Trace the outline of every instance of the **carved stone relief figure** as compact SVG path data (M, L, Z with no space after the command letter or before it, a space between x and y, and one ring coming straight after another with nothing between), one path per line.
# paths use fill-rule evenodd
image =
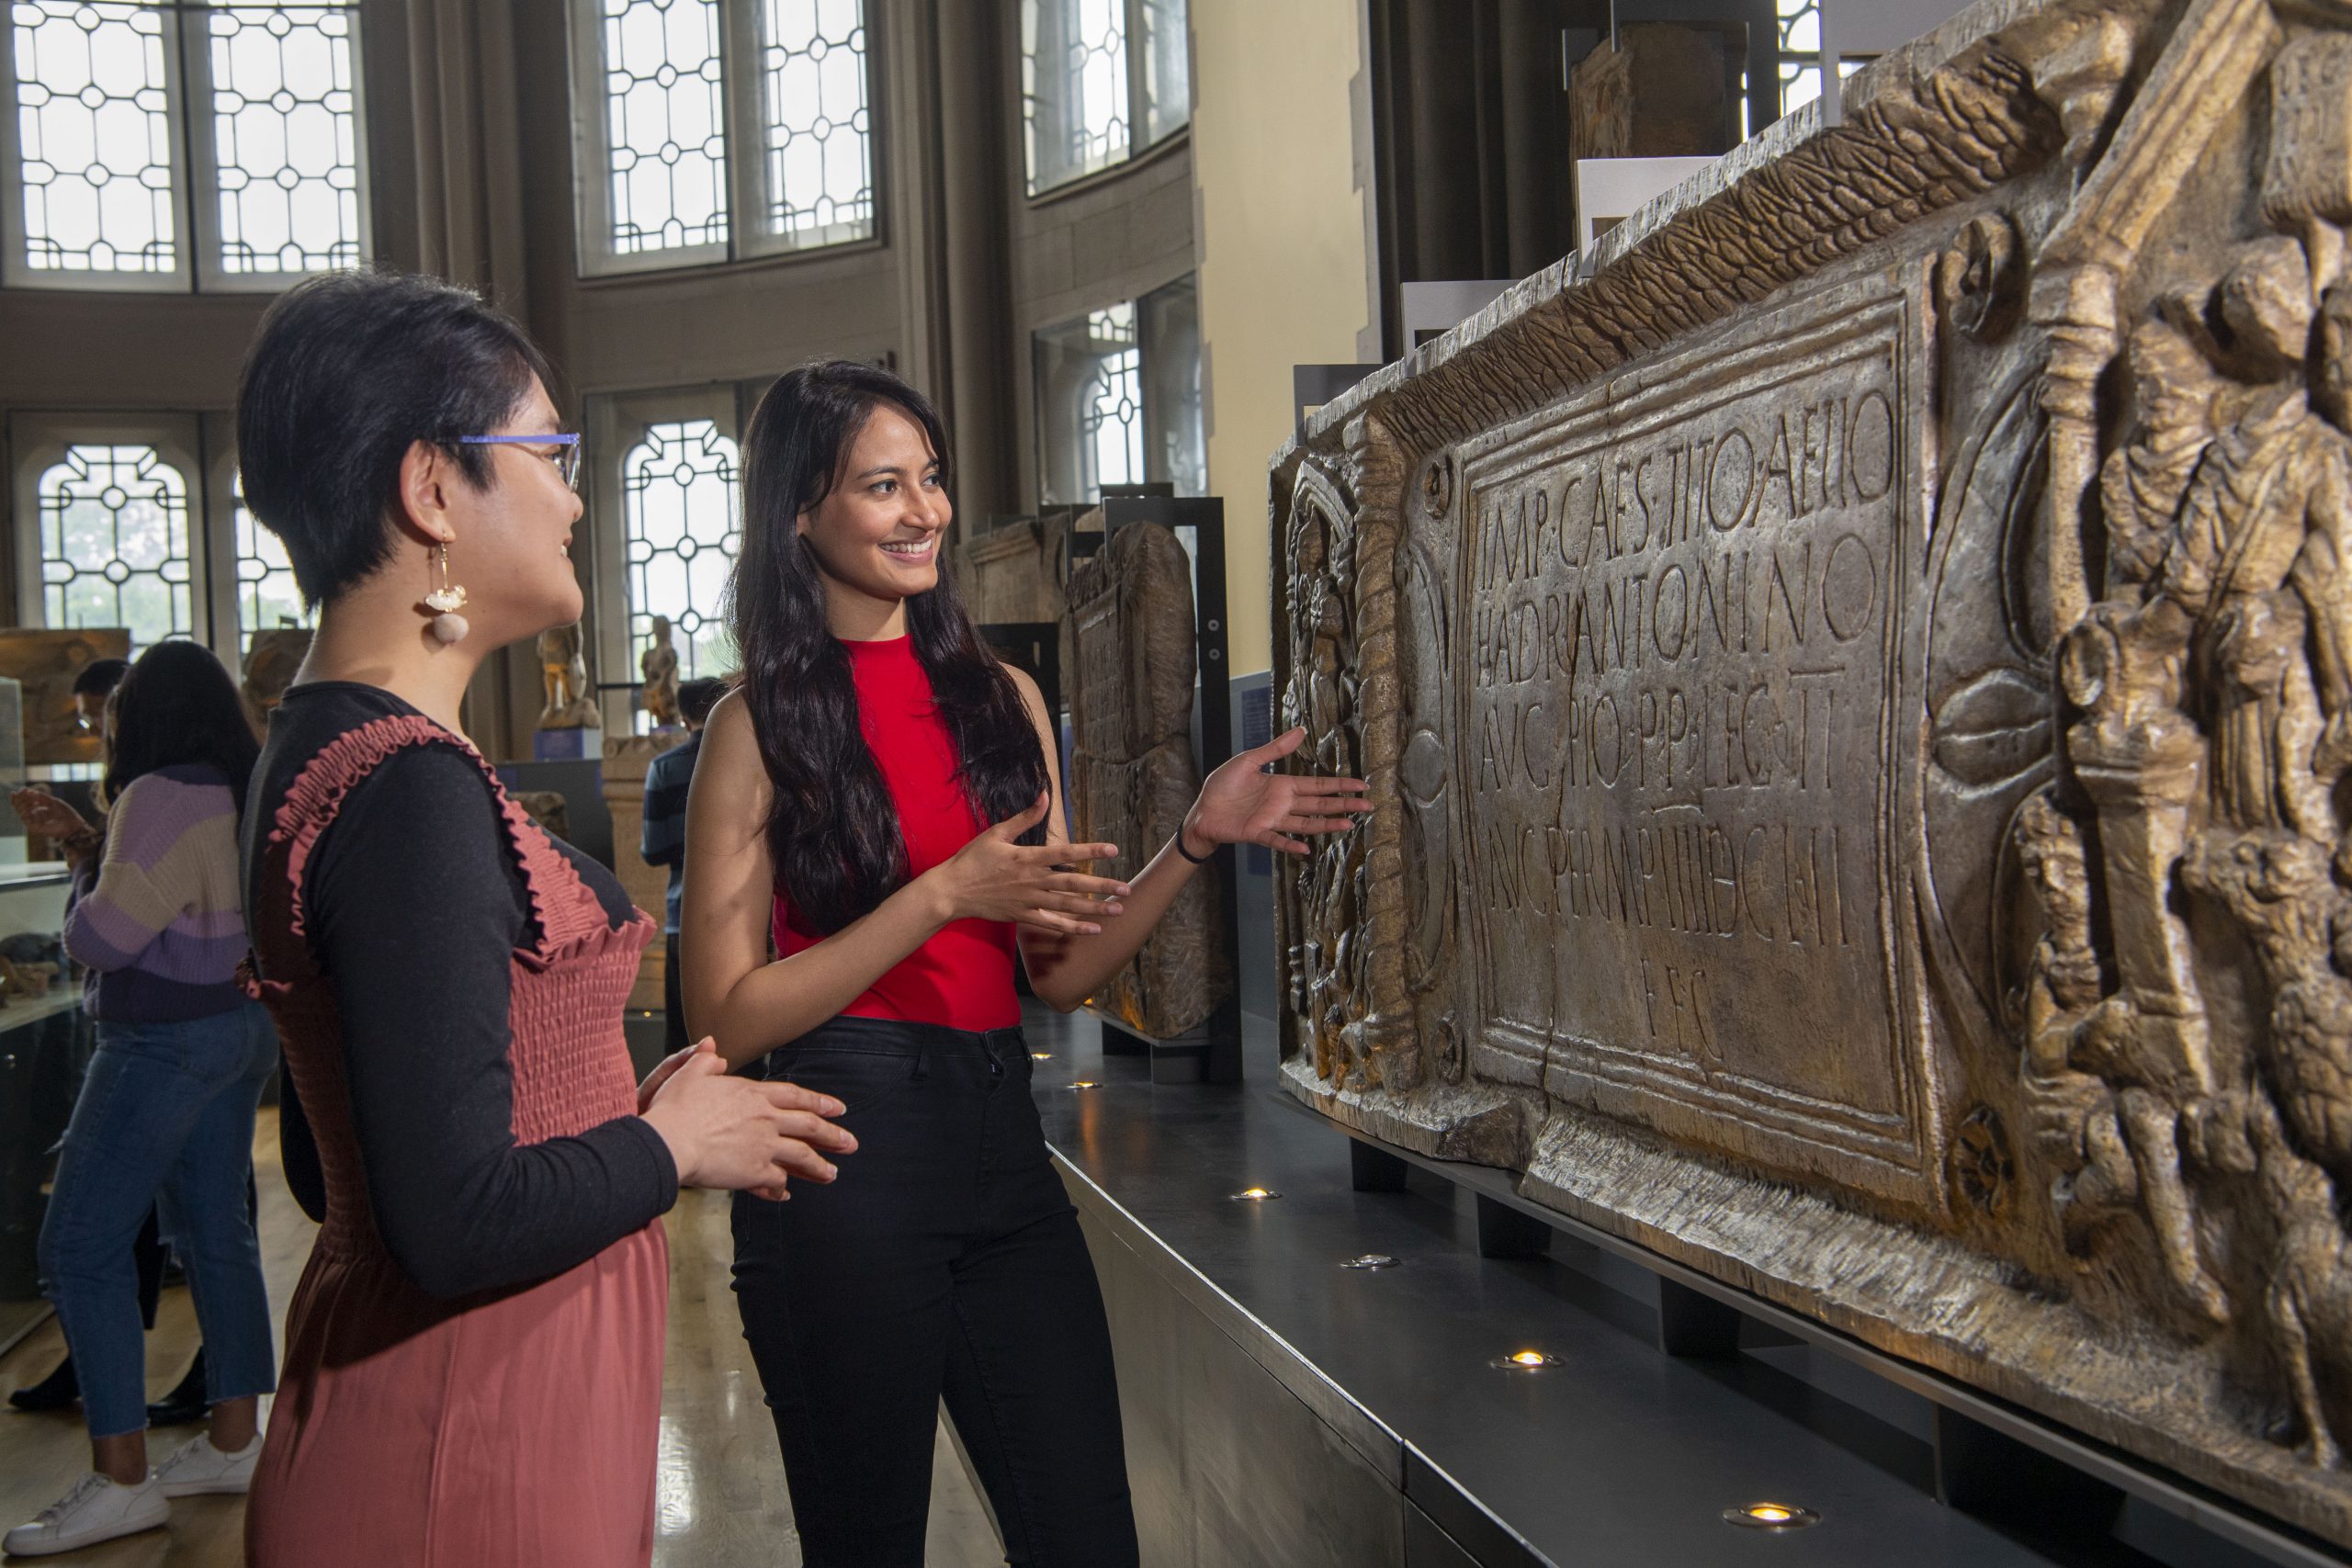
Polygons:
M1302 473L1302 502L1293 511L1288 589L1294 662L1281 698L1280 728L1306 727L1310 738L1305 751L1314 771L1356 773L1355 654L1349 589L1352 585L1353 532L1329 477ZM1363 931L1358 905L1362 846L1351 833L1316 842L1297 882L1283 888L1289 972L1298 987L1293 1006L1310 1024L1323 1076L1336 1077L1359 1069L1337 1057L1351 1026L1360 1021L1361 941L1350 943L1351 933Z

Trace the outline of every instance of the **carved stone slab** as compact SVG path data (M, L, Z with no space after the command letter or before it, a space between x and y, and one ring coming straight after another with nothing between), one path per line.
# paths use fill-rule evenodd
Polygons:
M1463 782L1470 878L1462 889L1462 929L1478 980L1469 1025L1487 1048L1516 1056L1554 1092L1668 1132L1693 1131L1768 1164L1916 1199L1930 1185L1927 1045L1884 925L1886 896L1904 880L1886 729L1894 722L1906 608L1900 594L1924 501L1917 397L1924 277L1916 267L1768 313L1706 348L1664 357L1634 387L1622 378L1460 448L1465 540L1450 773Z
M1528 1194L2352 1545L2352 1280L2340 1183L2352 1179L2352 12L2269 0L1991 0L1849 80L1838 128L1807 108L1472 321L1327 407L1273 461L1275 680L1283 721L1308 728L1301 763L1367 776L1382 810L1278 880L1285 1083L1323 1111L1426 1152L1515 1168Z
M957 550L967 606L977 624L1059 621L1066 608L1063 586L1069 566L1068 555L1069 520L1063 508L1046 515L1017 519L966 538Z
M1191 739L1196 639L1190 559L1171 531L1158 524L1136 523L1113 530L1100 552L1071 573L1064 642L1073 748L1066 786L1075 840L1118 843L1131 875L1177 831L1202 782ZM1130 965L1092 998L1095 1007L1149 1038L1178 1036L1204 1022L1233 991L1214 865L1194 875Z

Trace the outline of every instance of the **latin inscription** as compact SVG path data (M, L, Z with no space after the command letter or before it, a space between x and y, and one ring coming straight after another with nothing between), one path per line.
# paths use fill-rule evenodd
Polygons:
M1694 361L1631 398L1575 405L1472 462L1463 560L1457 774L1470 784L1464 881L1483 938L1487 1022L1603 1081L1683 1102L1720 1077L1802 1120L1825 1112L1866 1137L1894 1133L1904 1110L1881 916L1889 676L1901 591L1905 457L1899 303L1890 302L1721 361Z

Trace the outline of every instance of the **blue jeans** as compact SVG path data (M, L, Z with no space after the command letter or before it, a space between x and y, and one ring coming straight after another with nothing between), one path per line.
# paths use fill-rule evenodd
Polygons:
M97 1438L145 1429L144 1345L131 1247L151 1204L159 1206L163 1226L188 1275L206 1353L208 1395L214 1403L272 1392L276 1382L271 1316L247 1194L256 1105L278 1054L274 1026L262 1006L247 1001L224 1013L176 1023L98 1023L97 1045L74 1108L40 1241L40 1271L74 1360L90 1435Z

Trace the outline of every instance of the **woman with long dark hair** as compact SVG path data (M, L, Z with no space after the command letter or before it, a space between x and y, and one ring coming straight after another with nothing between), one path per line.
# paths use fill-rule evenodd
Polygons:
M269 1308L248 1200L254 1111L277 1053L267 1018L235 982L245 947L236 839L257 747L229 672L207 648L166 640L141 655L108 702L107 825L96 852L78 851L63 942L87 972L85 1001L97 1041L70 1125L40 1242L40 1266L76 1371L92 1444L92 1471L51 1507L6 1536L5 1551L19 1556L62 1551L165 1523L171 1496L245 1491L259 1452L257 1399L275 1386ZM147 1462L143 1328L133 1246L152 1204L188 1271L208 1357L210 1426L151 1472Z
M922 1558L934 1419L942 1396L990 1498L1012 1560L1029 1568L1114 1568L1137 1560L1107 1326L1090 1257L1041 1135L1012 976L1018 958L1041 999L1070 1010L1129 962L1191 874L1223 842L1304 852L1298 835L1345 829L1365 807L1357 780L1274 774L1299 732L1236 757L1210 775L1178 834L1130 881L1079 874L1070 863L1115 858L1116 846L1065 841L1050 718L1034 682L987 650L936 557L950 517L944 430L927 399L874 367L833 361L791 371L768 390L746 434L746 526L730 599L742 678L708 723L690 807L684 941L689 1019L731 1064L820 1088L841 1100L865 1150L852 1177L785 1207L737 1204L734 1218L738 1303L779 1433L797 1527L809 1568L913 1568Z
M540 354L514 323L469 292L427 278L354 272L299 283L272 305L243 372L238 415L241 473L249 504L281 540L319 625L310 653L276 714L255 778L243 852L258 985L277 1022L308 1134L288 1121L288 1168L319 1170L321 1231L288 1314L285 1369L246 1513L248 1561L258 1568L343 1563L560 1568L640 1566L650 1557L668 1271L662 1215L684 1184L762 1191L826 1182L853 1141L823 1119L841 1106L787 1085L728 1078L709 1053L680 1052L635 1086L621 1017L653 927L608 871L534 827L461 729L461 702L488 653L579 618L583 598L567 551L582 507L572 485L579 436L561 428Z

